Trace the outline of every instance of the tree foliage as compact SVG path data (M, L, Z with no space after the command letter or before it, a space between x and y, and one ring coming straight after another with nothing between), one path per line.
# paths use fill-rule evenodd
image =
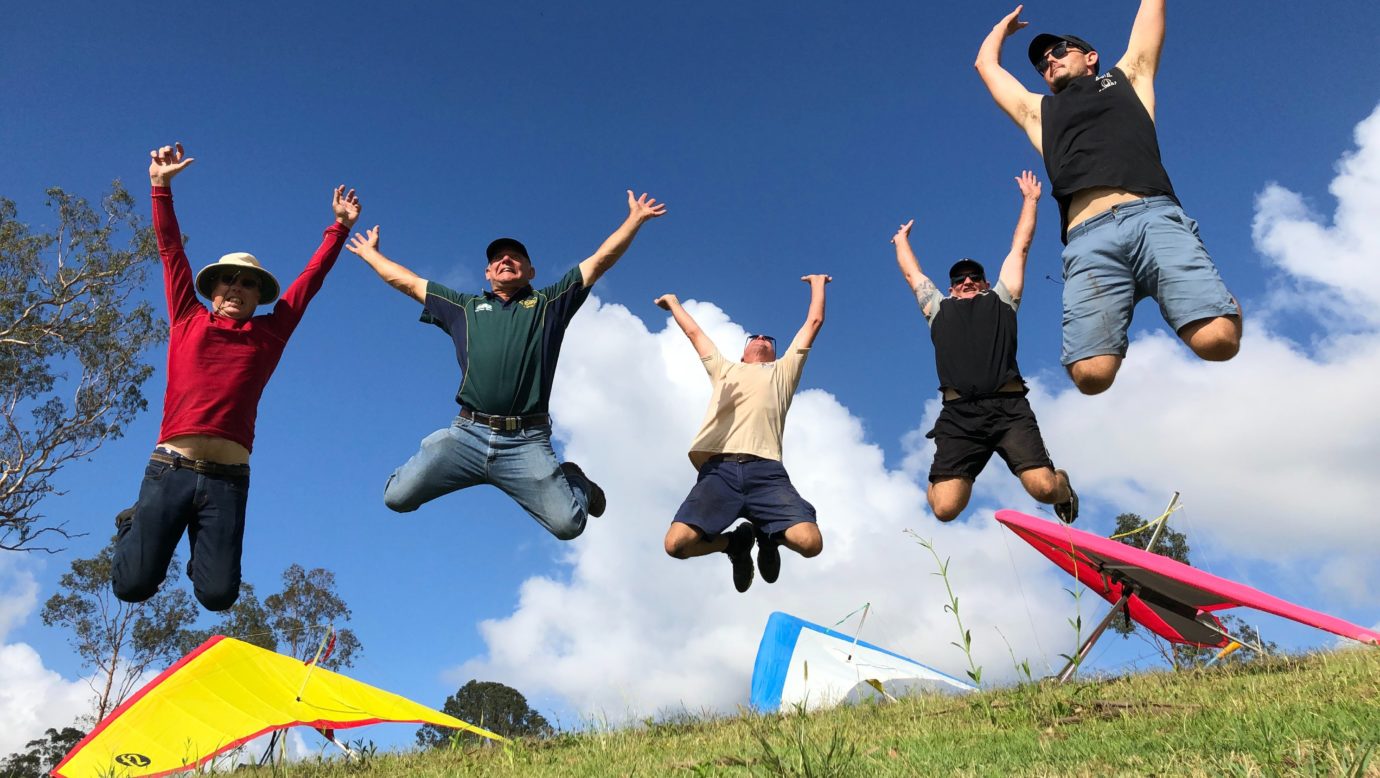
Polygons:
M305 660L313 658L330 624L351 621L351 611L337 592L334 573L319 567L308 571L294 563L282 574L283 590L264 599L266 619L281 652ZM362 650L362 645L352 630L337 628L332 654L320 663L322 667L334 670L352 666L355 653Z
M111 543L93 558L73 560L69 571L61 577L58 591L45 604L41 617L45 625L70 629L69 643L82 660L83 666L96 670L92 682L94 717L99 721L126 698L147 669L169 664L180 656L187 630L198 618L198 610L190 595L176 586L180 564L175 556L171 562L168 577L153 598L135 605L116 599L111 588L111 574L115 546Z
M1227 614L1219 617L1226 631L1242 642L1242 647L1227 657L1224 662L1245 662L1256 658L1258 654L1254 647L1259 646L1272 653L1278 649L1274 642L1262 643L1258 631L1236 616ZM1200 648L1179 644L1168 647L1156 637L1155 644L1161 654L1175 668L1197 666L1211 660L1220 650L1216 648ZM1190 566L1190 546L1185 535L1172 529L1166 523L1152 551ZM1124 513L1117 517L1114 536L1143 527L1145 522L1138 514ZM1122 543L1144 551L1154 531L1147 530L1116 539ZM1137 626L1124 612L1112 621L1111 627L1124 637L1137 633Z
M134 212L134 200L117 181L95 210L82 198L49 188L47 204L56 211L57 223L49 232L35 232L18 220L15 203L0 197L0 550L55 550L35 543L49 533L66 538L65 522L51 523L39 509L44 498L57 492L52 479L65 463L89 456L107 440L120 437L128 423L148 405L141 389L154 368L140 359L145 350L166 338L166 330L148 302L132 303L158 253L153 233Z
M497 682L470 680L455 693L447 698L441 709L444 713L510 738L526 736L533 737L545 737L552 734L553 729L541 714L529 706L524 695L511 687ZM418 730L416 736L418 745L428 748L445 747L458 735L462 737L471 734L426 724Z
M257 596L253 585L242 581L238 598L231 608L219 613L219 621L210 629L187 630L182 639L181 653L187 654L214 635L225 635L273 651L278 650L278 638L271 625L269 613Z
M80 740L86 736L86 732L73 727L65 727L60 731L49 727L43 737L28 742L25 747L26 751L12 754L0 762L0 778L44 778L48 773Z

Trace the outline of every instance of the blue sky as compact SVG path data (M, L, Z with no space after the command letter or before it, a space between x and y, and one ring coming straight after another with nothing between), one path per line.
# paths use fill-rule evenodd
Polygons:
M330 220L329 191L339 182L359 189L365 225L382 224L384 252L425 276L468 291L482 284L482 247L500 233L522 238L547 282L589 254L625 215L624 189L647 191L669 204L669 215L648 225L572 328L556 389L558 435L610 494L610 512L574 544L559 544L493 489L472 489L399 517L380 501L384 478L453 414L458 372L445 334L415 322L419 306L385 286L354 255L344 254L293 339L260 407L244 577L266 593L290 563L335 570L365 649L357 676L436 706L474 671L512 683L562 720L684 704L725 708L746 697L755 633L776 606L826 623L879 594L887 578L868 579L870 534L854 531L881 510L968 563L976 590L990 565L1017 567L1016 547L989 558L992 507L1032 508L1000 467L987 471L965 524L939 527L917 501L936 381L924 322L897 272L888 238L909 217L922 267L937 271L964 254L995 264L1007 250L1019 203L1013 176L1043 166L1022 135L993 105L971 66L979 41L1010 6L986 1L957 4L545 4L234 4L161 11L88 2L11 7L0 35L0 190L32 225L49 222L41 191L53 184L94 199L117 177L145 202L147 149L179 139L199 161L175 182L177 209L195 266L231 251L252 251L286 283L306 260ZM1317 572L1330 559L1364 579L1376 577L1375 529L1291 546L1298 524L1360 515L1375 494L1358 462L1373 461L1376 416L1337 400L1335 380L1366 375L1375 362L1348 363L1336 353L1368 353L1376 323L1355 305L1332 317L1303 302L1346 300L1325 264L1310 271L1293 243L1268 258L1251 231L1271 182L1299 194L1325 228L1337 203L1327 189L1380 95L1372 8L1356 1L1301 15L1296 4L1174 4L1157 89L1161 148L1176 189L1250 318L1239 363L1204 368L1168 340L1153 304L1139 308L1124 384L1096 400L1072 396L1058 363L1058 208L1044 199L1021 314L1021 358L1055 459L1090 471L1081 526L1106 533L1120 510L1155 514L1173 489L1185 488L1191 540L1217 571L1369 625L1380 619L1372 603L1342 597L1348 577ZM829 472L809 475L827 546L818 564L789 560L781 583L736 596L721 560L668 561L658 538L694 475L683 455L708 396L691 349L650 301L666 291L694 300L727 354L743 329L789 336L803 321L808 295L800 274L830 272L829 319L806 368L801 389L819 389L791 415L786 466L797 474L845 443L815 433L833 429L860 453L831 494ZM132 501L161 416L162 370L147 384L152 408L120 439L61 475L67 494L44 507L87 535L59 555L0 559L13 615L0 625L0 642L28 647L68 685L81 674L62 637L22 606L49 597L67 562L104 544L115 512ZM715 683L680 694L629 680L607 699L558 678L656 666L654 646L689 647L722 623L737 655L693 654ZM1032 28L1009 44L1005 64L1032 88L1039 86L1022 53L1032 31L1075 32L1117 59L1136 4L1069 2L1028 7ZM1336 457L1323 472L1332 487L1306 493L1321 480L1252 482L1240 445L1259 430L1276 432L1285 474L1309 445ZM926 588L897 595L895 649L948 668L956 661L910 612L941 609ZM539 603L580 601L599 615L556 629ZM1010 636L1031 609L993 599L985 615ZM1063 595L1035 558L1024 581L1034 601ZM897 558L902 580L926 581L928 559L918 547ZM882 509L857 493L870 477L897 493ZM1326 636L1280 625L1281 643L1324 645ZM1309 403L1331 397L1336 424L1309 424ZM1143 645L1103 656L1109 668L1145 653ZM525 662L512 659L524 633L540 644ZM1374 215L1377 204L1363 191L1353 208ZM1316 497L1318 515L1283 507ZM640 587L672 596L629 602ZM1067 604L1039 602L1059 619ZM578 648L605 639L608 653Z

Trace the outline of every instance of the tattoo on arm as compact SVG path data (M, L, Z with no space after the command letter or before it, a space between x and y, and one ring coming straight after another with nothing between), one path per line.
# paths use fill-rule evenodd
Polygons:
M927 277L922 277L919 282L912 288L918 299L925 300L938 290L935 284Z

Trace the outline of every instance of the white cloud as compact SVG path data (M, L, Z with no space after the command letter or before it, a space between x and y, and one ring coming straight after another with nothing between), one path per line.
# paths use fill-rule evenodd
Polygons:
M623 307L591 301L572 326L553 404L569 456L610 489L610 510L566 549L567 579L529 578L511 615L480 625L489 652L452 670L451 677L500 679L534 697L555 695L574 709L615 720L672 707L727 709L744 702L760 630L773 609L828 623L868 601L874 606L863 637L960 676L965 668L932 559L902 531L914 527L951 560L951 576L977 656L989 676L1014 674L996 626L1037 671L1072 647L1066 577L991 520L992 507L1034 508L998 462L982 477L965 522L940 526L927 512L922 487L932 448L919 429L900 435L907 457L891 469L856 417L825 391L806 391L796 399L787 428L785 463L796 485L818 509L826 550L812 561L786 553L780 582L734 593L726 557L673 560L660 551L666 525L695 478L684 452L703 414L709 387L691 347L673 324L653 333ZM1085 527L1129 508L1151 517L1175 489L1183 492L1186 509L1177 521L1189 529L1198 566L1321 607L1349 602L1347 593L1380 584L1380 525L1372 516L1380 491L1373 469L1380 458L1380 404L1371 399L1380 369L1380 306L1380 121L1380 110L1357 127L1358 150L1343 159L1331 191L1340 200L1332 225L1322 223L1294 193L1272 184L1259 197L1254 228L1258 248L1278 272L1272 283L1289 291L1290 306L1256 306L1240 356L1225 365L1199 362L1167 333L1139 337L1112 391L1094 398L1077 395L1062 377L1034 384L1032 399L1056 462L1071 471L1085 503ZM710 303L687 305L713 339L726 348L740 342L745 331ZM1304 348L1278 333L1280 318L1298 313L1321 310L1317 341Z

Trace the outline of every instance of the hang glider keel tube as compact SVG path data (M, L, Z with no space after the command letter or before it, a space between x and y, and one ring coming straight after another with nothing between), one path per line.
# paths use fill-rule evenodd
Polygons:
M1250 607L1370 645L1380 645L1380 633L1335 617L1291 603L1255 589L1117 541L1010 510L1000 510L995 518L1049 559L1114 606L1058 677L1067 680L1117 613L1124 612L1130 619L1170 642L1194 646L1224 648L1234 640L1214 614L1235 607Z

